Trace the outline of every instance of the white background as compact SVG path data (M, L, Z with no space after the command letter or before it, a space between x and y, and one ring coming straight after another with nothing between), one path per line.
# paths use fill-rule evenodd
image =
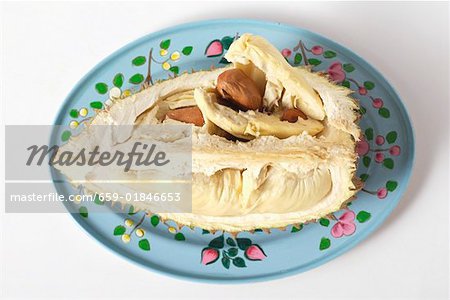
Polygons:
M356 248L327 264L303 274L269 282L231 286L192 283L158 275L128 262L107 250L80 229L69 215L1 214L2 284L0 289L5 297L56 297L73 298L90 297L159 299L163 297L174 298L245 298L360 299L371 298L446 299L448 294L448 212L448 163L449 151L448 144L449 22L448 4L414 3L259 3L255 2L237 3L228 2L206 3L168 3L162 1L151 3L2 3L1 84L2 121L8 124L51 124L62 101L77 81L100 60L120 47L147 33L184 22L226 17L263 19L294 24L326 36L352 49L378 68L396 88L407 106L415 128L417 156L413 178L404 199L381 228Z

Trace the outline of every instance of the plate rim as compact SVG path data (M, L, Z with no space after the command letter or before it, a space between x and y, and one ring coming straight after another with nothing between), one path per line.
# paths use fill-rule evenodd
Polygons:
M336 42L325 36L298 26L286 23L256 19L230 18L219 18L183 23L165 28L145 35L126 44L105 57L80 78L64 99L57 113L52 125L61 125L62 115L67 111L70 100L86 80L95 75L98 70L107 63L128 50L147 40L180 31L188 30L204 26L220 24L238 23L268 28L278 28L319 37L335 49L352 57L366 70L373 74L379 82L390 88L390 92L395 100L404 121L407 135L411 142L407 147L410 158L406 162L404 169L404 184L399 189L397 195L372 223L356 238L349 241L328 255L310 262L303 266L298 266L284 271L248 277L232 277L226 278L208 277L207 272L202 276L170 272L164 268L147 265L139 258L117 247L106 240L77 213L69 213L78 225L95 240L105 248L117 255L126 259L134 264L153 272L174 278L197 282L215 284L241 284L274 280L300 274L324 264L345 253L352 249L381 227L387 218L398 205L409 186L415 163L415 134L412 122L405 105L395 87L370 63L351 49ZM53 183L57 192L61 193L60 189L56 183L55 176L56 171L50 168ZM56 140L56 131L50 135L50 142Z

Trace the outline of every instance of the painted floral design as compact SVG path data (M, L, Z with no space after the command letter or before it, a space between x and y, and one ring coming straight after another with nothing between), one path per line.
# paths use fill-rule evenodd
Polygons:
M363 165L368 168L370 165L372 160L371 155L373 154L374 161L379 164L388 169L392 170L395 166L394 157L401 155L401 147L395 143L397 139L398 135L396 131L391 131L384 135L379 134L375 136L373 128L370 127L364 130L364 135L358 143L356 148L357 152L362 159ZM379 147L384 146L387 141L388 147Z
M369 190L365 188L362 191L370 194L375 196L379 199L383 199L386 198L389 193L389 192L393 192L397 189L398 185L398 182L394 180L388 180L387 182L386 180L385 186L380 187L376 190ZM368 178L368 176L369 175L365 174L360 175L366 177Z
M134 90L144 84L153 84L152 69L153 64L160 65L163 70L170 72L172 76L177 76L180 72L180 68L175 64L184 56L189 56L193 51L193 46L188 45L183 47L182 50L176 50L169 52L171 44L171 39L165 39L160 42L159 47L159 58L154 53L153 46L149 51L148 57L144 55L137 56L131 59L131 65L136 68L136 72L128 77L128 82L133 87L122 90L126 80L125 74L119 72L115 74L110 83L106 82L97 82L94 86L95 91L101 96L107 95L108 99L102 101L96 100L90 102L91 115L96 111L109 106L117 99L131 95ZM69 123L69 128L73 130L83 123L90 120L88 107L74 108L69 111L69 114L72 119ZM63 142L68 141L72 134L72 130L65 130L60 137ZM145 67L147 64L147 75L144 76Z
M186 239L184 234L174 227L167 223L161 222L159 216L141 212L143 214L137 222L134 221L130 218L126 218L123 224L118 225L114 228L113 235L116 236L120 236L122 241L127 244L132 240L133 234L139 239L138 244L139 248L145 251L150 251L150 243L147 238L143 238L146 233L145 229L142 226L147 219L153 227L157 227L160 223L166 226L168 231L174 236L174 240L179 241L185 241ZM137 213L132 205L128 208L128 215L132 216Z
M287 58L291 56L292 52L290 49L289 49L286 48L282 50L281 53L283 56L283 57Z
M334 215L329 219L323 218L319 220L320 226L329 227L333 221L334 223L332 226L330 231L331 237L335 238L339 238L348 237L354 234L357 227L355 222L364 223L368 221L371 217L371 213L363 210L359 211L357 215L352 209L347 208L342 215L338 219ZM326 236L321 238L319 245L319 250L323 251L331 247L332 241L329 237Z
M253 244L252 245L248 247L245 251L245 257L250 260L256 261L260 261L266 258L267 257L263 250L259 245Z
M239 38L239 34L237 32L233 37L231 36L225 36L219 39L212 40L207 46L205 50L205 56L208 57L217 57L221 56L221 58L219 62L219 64L227 64L229 63L225 58L223 55L224 54L226 50L228 50L230 46L235 39Z
M328 60L334 59L333 60L329 67L325 70L332 80L341 85L352 89L361 96L367 97L371 102L372 106L377 109L380 116L384 118L390 118L390 110L384 106L384 101L379 97L374 96L369 94L375 89L375 83L369 80L360 82L350 76L356 69L352 63L346 63L336 59L338 57L336 52L331 49L326 49L319 45L313 45L309 48L301 39L297 45L291 49L285 47L281 52L286 59L293 57L293 61L290 62L294 65L299 65L303 64L306 66L318 67L323 63L323 59ZM365 99L362 99L361 104L361 113L364 114L366 110L365 103L366 103Z
M216 262L219 257L219 251L213 248L204 248L202 252L201 263L204 265L212 264L212 263Z
M162 222L160 221L160 217L157 215L153 215L150 217L150 221L153 227L157 227L158 225L162 223L163 224L167 227L167 231L172 234L174 239L177 241L185 241L186 239L185 235L178 229L178 227L173 226L170 224L166 222Z
M150 243L148 239L144 237L146 233L142 226L145 220L147 215L145 213L140 217L139 221L136 222L131 219L131 216L135 214L133 206L130 206L128 212L129 217L125 219L123 223L116 226L113 231L113 235L120 237L123 243L127 244L131 241L133 236L135 236L139 239L138 242L138 246L141 250L146 251L150 251L151 247L150 248Z
M320 46L316 45L312 47L311 48L311 52L315 55L321 55L323 52L323 48Z
M243 268L247 267L246 261L263 261L267 256L262 248L258 245L253 243L250 238L229 237L225 238L224 234L221 235L211 240L206 248L203 249L201 253L201 264L206 265L213 264L221 258L221 263L224 268L227 269L232 265L238 268Z
M285 48L281 50L281 54L294 66L303 64L315 68L321 65L324 60L332 60L325 71L331 80L348 88L355 90L356 94L360 96L361 114L364 115L369 107L377 110L380 117L385 118L390 118L390 112L381 98L370 94L375 90L375 83L369 80L359 82L350 75L357 69L352 63L347 63L339 60L336 52L331 49L327 49L320 45L307 46L304 41L300 40L297 45L292 48ZM401 147L395 144L397 137L397 132L393 131L389 132L384 135L380 134L375 135L373 128L367 128L362 139L356 146L356 150L361 158L363 167L368 168L372 161L390 170L394 169L395 163L395 157L401 155ZM365 211L361 211L356 215L352 210L348 210L337 220L333 213L329 218L323 218L318 220L320 225L328 227L331 222L335 222L330 232L332 238L340 238L354 234L357 227L355 221L363 223L370 219L371 214ZM379 199L385 199L389 192L394 192L398 185L396 181L392 180L388 180L385 185L375 190L369 190L363 189L363 191L375 196ZM321 238L319 245L319 250L324 250L330 248L332 242L331 238L326 236ZM366 172L360 175L362 181L367 181L369 176ZM389 147L379 147L388 143ZM296 232L296 227L292 227L292 232ZM369 100L370 105L366 107L367 100Z
M332 227L331 232L332 236L336 238L339 238L345 235L345 236L349 236L353 234L356 230L356 226L354 222L355 218L355 214L352 210L347 210L338 220L334 226Z
M342 67L342 64L339 62L333 62L328 68L327 72L331 79L337 83L341 83L345 80L346 76L346 75Z
M151 73L151 69L152 63L154 63L161 66L163 70L170 71L175 76L180 73L180 69L176 64L180 59L183 55L188 56L192 53L193 47L188 45L188 46L183 47L181 51L175 50L172 52L168 52L171 45L171 39L167 39L160 42L159 48L159 52L160 60L154 55L153 48L150 49L148 56L148 64L147 75L145 79L145 83L149 84L153 84L153 81Z

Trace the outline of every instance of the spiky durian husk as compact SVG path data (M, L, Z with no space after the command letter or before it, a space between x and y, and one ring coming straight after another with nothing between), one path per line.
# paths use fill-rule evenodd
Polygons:
M331 144L335 145L335 155L339 155L339 151L345 151L348 165L346 177L349 181L344 185L348 188L343 197L327 208L306 216L287 214L281 216L272 214L261 214L251 223L249 215L229 218L225 223L222 219L216 222L205 221L201 215L191 214L175 214L159 213L163 221L170 220L176 222L179 227L187 226L191 228L198 227L212 231L221 230L235 233L244 230L251 231L257 229L268 231L272 228L284 229L290 225L298 226L305 223L314 222L320 218L332 217L334 212L345 207L355 196L356 192L362 188L362 182L355 176L357 156L355 152L355 145L360 135L360 130L357 124L359 118L357 101L349 97L351 90L334 84L323 74L313 73L307 68L300 68L296 70L303 79L319 94L324 106L326 129L320 137L314 137L304 136L296 139L301 139L300 143L311 143L316 145ZM99 110L87 125L87 129L77 136L72 137L68 144L90 146L83 142L89 134L89 125L104 125L133 124L137 117L144 114L156 104L174 94L180 91L190 90L198 87L215 88L215 78L225 69L217 69L212 71L204 71L186 74L150 85L146 84L139 92L130 96L115 100L111 105ZM204 130L195 128L194 136L201 136L204 141L197 144L198 147L214 145L214 140L221 139L217 137L208 137ZM135 205L137 209L142 209L150 213L151 209L144 206ZM113 142L119 142L126 137L117 137ZM220 151L220 147L215 149L211 148L206 152ZM66 169L61 171L70 176L70 171ZM207 170L195 170L201 172Z

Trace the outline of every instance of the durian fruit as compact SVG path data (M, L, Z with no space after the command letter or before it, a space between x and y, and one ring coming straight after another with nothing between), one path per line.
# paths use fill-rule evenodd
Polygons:
M189 118L168 117L186 113L182 109L198 107L203 126L191 126L191 136L182 131L157 137L158 142L166 143L182 152L182 142L187 138L192 139L192 211L170 212L159 212L162 219L176 221L180 226L198 227L209 230L222 230L230 232L269 228L282 228L288 225L310 222L329 215L345 206L362 186L355 176L357 157L355 145L360 135L358 124L358 104L349 95L351 90L331 83L325 75L311 72L308 68L290 66L276 48L260 36L245 34L231 44L225 57L232 63L230 67L186 74L157 83L130 96L116 101L106 109L98 112L83 132L69 140L57 153L84 148L90 149L99 143L106 149L126 148L136 141L145 140L144 125L160 126L162 133L168 124L184 124ZM151 188L144 184L130 184L150 175L153 170L141 169L125 172L119 168L98 167L74 168L56 165L58 169L76 184L75 178L82 178L84 187L91 192L109 192L112 183L104 184L104 179L113 174L125 180L115 185L115 192L123 193L136 190L151 193ZM241 70L255 85L261 96L262 104L258 110L239 109L228 103L217 90L218 77L226 71ZM98 135L92 129L94 125L133 125L127 130L115 131L114 126L106 134ZM283 120L283 113L290 109L300 110L305 116L291 122ZM156 203L132 203L136 208L151 211L157 210Z

